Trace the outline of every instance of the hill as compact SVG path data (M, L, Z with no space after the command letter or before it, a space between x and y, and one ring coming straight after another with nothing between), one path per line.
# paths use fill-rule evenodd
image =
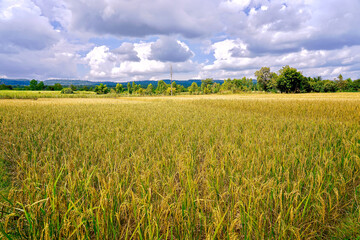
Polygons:
M55 79L48 79L50 80L45 80L43 81L45 85L54 85L55 83L59 83L63 86L68 86L72 85L79 86L90 86L88 87L95 86L101 84L105 84L109 87L114 87L119 83L123 85L125 88L129 82L132 84L133 81L124 82L101 81L95 81L97 82L85 80L77 80ZM1 78L0 80L0 84L10 85L15 86L29 86L31 80L27 79L13 79ZM172 80L174 81L178 84L185 86L183 87L188 87L194 82L196 82L200 87L201 83L201 79L191 79L187 80ZM150 83L156 88L158 81L156 80L144 80L140 81L135 81L136 84L140 84L143 88L146 88ZM221 80L215 80L213 81L221 84L225 81ZM170 84L170 79L164 79L165 83Z
M115 87L117 83L115 82L107 81L103 81L105 82L99 81L95 82L86 80L74 80L56 79L52 79L50 80L45 80L44 83L46 85L54 85L55 83L59 83L64 86L68 86L72 85L79 86L93 86L98 85L101 83L105 84L109 87Z
M10 85L15 86L28 86L30 82L30 80L26 79L12 79L0 78L0 84Z
M45 80L44 83L46 85L54 85L55 83L59 83L64 86L74 85L77 86L93 86L101 84L99 83L105 84L109 87L114 87L119 83L123 85L123 86L127 86L128 83L131 83L136 82L134 83L139 84L144 88L145 88L150 84L151 84L155 87L157 86L158 82L157 80L149 80L133 81L121 82L103 81L99 81L95 82L83 80L69 80L57 79L54 79L50 80ZM194 82L195 82L199 85L201 85L201 80L199 79L191 79L189 80L172 80L174 81L178 84L185 86L183 87L188 87ZM213 81L222 84L224 80L215 80ZM170 84L171 81L168 79L164 79L165 83Z
M192 83L195 82L200 86L201 84L201 80L199 79L191 79L187 80L172 80L175 82L179 85L181 85L185 87L187 87L191 86ZM151 80L144 80L142 81L135 81L136 84L140 84L143 88L146 87L150 84L151 84L155 87L157 86L158 82L159 81ZM171 80L167 79L162 80L167 84L170 84ZM213 81L221 84L225 81L221 80L215 80ZM122 84L125 86L126 86L128 82L124 82L120 84ZM133 81L129 82L132 83L132 82Z

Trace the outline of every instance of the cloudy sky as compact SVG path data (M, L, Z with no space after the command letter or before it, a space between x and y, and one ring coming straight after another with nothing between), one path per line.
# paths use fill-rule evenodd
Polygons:
M216 79L254 77L254 72L263 66L271 67L271 71L277 71L286 64L297 68L308 76L321 76L332 79L341 73L344 77L360 78L360 0L354 0L176 0L0 0L0 77L17 78L35 78L41 80L52 78L101 80L121 81L169 78L169 68L172 63L175 79L200 79L210 77Z

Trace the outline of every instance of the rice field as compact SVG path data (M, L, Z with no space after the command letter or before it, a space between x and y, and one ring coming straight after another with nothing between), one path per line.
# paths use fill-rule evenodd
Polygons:
M74 94L61 94L60 91L37 91L15 90L0 90L0 99L28 99L49 98L99 98L110 97L114 97L114 94L102 95L98 95L94 92L86 91L75 91Z
M198 96L71 99L44 98L22 100L0 99L0 239L360 239L360 93L336 93L331 94L251 94Z

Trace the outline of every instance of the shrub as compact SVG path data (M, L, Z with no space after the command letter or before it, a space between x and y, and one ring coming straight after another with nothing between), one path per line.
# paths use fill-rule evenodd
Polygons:
M100 85L96 86L95 87L94 91L98 94L106 94L110 92L110 91L107 87L107 86L101 83Z
M61 94L73 94L74 93L72 89L70 88L64 88L61 90Z

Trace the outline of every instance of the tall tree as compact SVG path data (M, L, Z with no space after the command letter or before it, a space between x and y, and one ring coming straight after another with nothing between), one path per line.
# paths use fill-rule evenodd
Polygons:
M231 90L233 86L233 82L229 77L227 80L226 78L221 86L221 89L226 91L227 90Z
M211 88L211 87L214 83L213 79L211 78L207 78L207 79L200 81L202 82L201 86L201 90L204 91L206 87L207 88L209 88L207 89Z
M140 83L138 86L133 80L132 86L132 90L133 92L137 92L141 87Z
M341 81L343 80L343 76L340 74L339 73L338 80Z
M33 78L30 82L29 88L31 89L29 90L36 90L37 88L38 81L34 79Z
M189 88L188 89L190 93L191 94L196 93L198 90L198 86L196 82L193 82Z
M75 85L71 84L70 87L74 92L75 90L76 92L77 88Z
M36 85L36 90L41 90L45 89L45 87L44 82L41 81L37 83L39 84Z
M151 95L153 94L154 90L154 88L152 84L151 83L147 86L146 93L146 94Z
M116 93L122 93L123 91L123 85L118 83L115 88Z
M271 84L271 80L273 76L271 72L269 67L262 67L261 69L255 72L255 76L257 77L257 82L261 90L268 91L269 89L269 85Z
M62 89L63 88L61 84L59 83L55 83L54 86L54 90L58 91Z
M164 94L166 91L168 87L167 87L166 83L162 80L161 80L159 81L158 82L158 86L157 84L156 92L158 92L160 94Z
M280 74L277 79L277 88L282 92L287 92L285 93L294 92L301 92L304 88L305 82L306 80L302 73L297 70L296 68L292 68L287 65L282 68L279 72L280 72Z
M342 78L344 77L340 74L335 81L337 84L337 86L339 90L340 91L342 92L347 90L349 84L347 83L350 83Z

